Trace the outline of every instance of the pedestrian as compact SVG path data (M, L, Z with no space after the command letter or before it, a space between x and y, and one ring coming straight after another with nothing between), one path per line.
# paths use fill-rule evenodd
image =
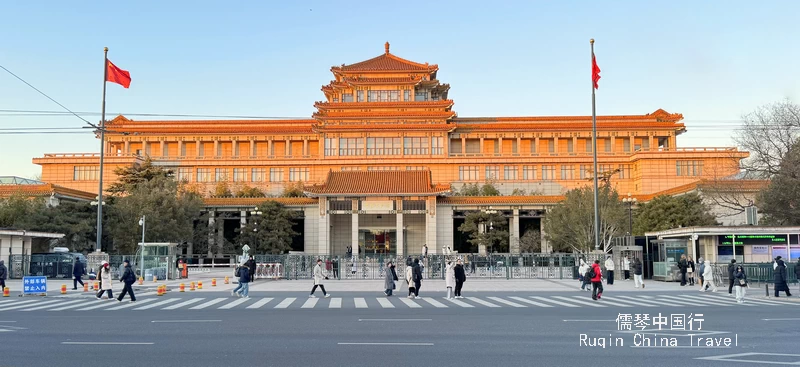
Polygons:
M244 288L244 284L249 282L249 269L247 266L247 260L239 265L236 269L235 274L238 280L238 286L231 291L231 296L240 295L240 290ZM243 278L248 280L248 282L243 282L241 281ZM248 292L249 290L249 283L248 285Z
M709 260L705 260L704 263L703 277L704 279L703 283L703 287L701 287L701 291L705 292L708 288L712 288L712 292L716 292L717 288L714 281L713 270L713 265Z
M347 256L348 258L352 256L352 248L351 246L347 246L346 249Z
M357 259L358 258L354 257L352 259L352 264L351 271L354 276L357 272Z
M464 268L462 264L462 260L459 258L456 263L454 270L454 274L456 283L455 286L455 298L459 299L464 298L461 296L461 292L464 282L466 281L466 277Z
M735 270L734 274L736 291L736 299L738 303L744 303L744 299L746 294L747 280L744 270L742 265L738 265Z
M395 287L396 274L394 273L393 264L390 260L386 263L385 274L385 282L384 286L385 290L384 292L386 296L392 296L393 290Z
M642 289L646 288L643 282L643 276L642 263L641 261L638 257L634 259L634 274L635 288L639 288L640 284Z
M456 265L449 260L446 262L445 279L446 281L447 299L452 299L454 295L453 290L456 284L455 273L454 266Z
M7 269L5 265L4 264L4 260L0 260L0 290L1 290L5 289L6 285L5 281L7 278Z
M623 259L622 266L624 274L624 280L627 281L630 279L630 261L627 255L625 255Z
M333 261L332 267L333 265L333 273L334 279L339 279L339 261L338 254Z
M414 292L415 298L420 298L419 293L421 287L422 279L422 269L420 265L420 261L419 258L415 258L414 263L412 268L414 285L415 290Z
M732 296L733 294L734 278L734 274L736 265L736 261L735 259L731 259L731 261L727 268L729 284L728 294Z
M113 299L112 288L112 276L110 266L107 261L103 261L101 265L98 278L100 283L99 285L100 291L96 295L97 300L102 299L103 294L107 291L108 292L107 299Z
M332 272L332 263L331 259L326 259L325 263L326 269L327 272L330 273Z
M602 272L599 260L595 260L591 270L589 271L589 275L591 279L593 288L592 293L592 300L600 300L603 292L602 277Z
M796 263L795 270L796 278L800 283L800 259L798 259L798 262ZM0 260L0 267L2 267L2 263ZM1 281L2 281L1 277L0 280Z
M249 298L249 284L252 278L252 274L250 274L250 266L244 266L240 268L239 275L239 286L237 286L237 290L236 294L243 298Z
M681 275L681 281L680 285L684 287L687 283L686 274L688 265L687 262L686 255L682 254L677 264Z
M314 294L318 286L321 289L325 298L329 298L331 296L326 291L323 284L323 280L329 279L324 273L322 266L322 260L317 258L317 263L313 270L314 285L308 298L315 298Z
M580 265L578 269L578 274L581 285L581 289L582 291L586 291L590 290L585 286L589 284L590 284L590 280L586 279L585 275L588 270L590 266L587 264L583 258L581 258L580 261Z
M253 282L255 279L256 271L256 267L257 265L255 261L253 256L250 256L250 257L247 263L249 276L249 282Z
M609 285L613 285L614 280L614 276L615 266L612 256L608 256L605 262L605 266L607 271L607 284Z
M406 266L405 277L408 287L408 298L412 300L415 296L415 283L413 279L413 261L411 266Z
M703 291L704 287L704 273L705 265L704 260L702 257L698 258L699 269L698 274L699 274L700 286L700 291Z
M120 280L124 284L123 289L120 295L117 299L121 303L126 294L130 294L130 302L135 302L136 300L134 292L132 286L136 280L135 274L130 264L129 260L125 259L123 262L124 270Z
M77 284L80 283L83 288L84 284L81 278L85 273L85 267L80 260L76 258L74 261L73 270L73 290L77 290Z
M690 287L695 285L694 273L695 271L695 262L694 262L692 257L688 255L687 262L687 274Z
M774 271L774 287L775 297L779 297L779 293L782 291L785 291L787 297L791 296L790 290L787 283L787 273L785 264L781 256L777 256L775 260L777 266Z
M423 249L423 257L426 258L427 258L428 254L428 248L427 244L424 244Z

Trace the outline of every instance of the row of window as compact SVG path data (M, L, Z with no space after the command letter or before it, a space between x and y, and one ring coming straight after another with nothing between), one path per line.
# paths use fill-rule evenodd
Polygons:
M366 171L389 171L402 170L401 166L368 166ZM428 170L428 167L422 166L405 166L405 170L407 171ZM341 167L341 171L361 171L363 167L353 166L346 167Z
M228 168L213 168L200 168L194 169L190 167L180 167L176 173L176 178L181 181L212 182L232 181L237 182L284 182L284 168L233 168L232 170ZM289 181L293 182L302 181L309 181L309 168L289 168Z
M400 90L371 90L367 91L359 90L356 93L356 97L355 101L360 102L365 102L365 95L366 97L366 102L399 102L401 97ZM426 101L431 100L435 101L440 99L438 92L424 89L419 89L414 92L414 101ZM342 102L354 102L354 98L353 93L342 93ZM402 101L411 101L411 90L402 90ZM338 98L334 97L332 102L339 102Z
M499 165L484 166L484 175L483 179L492 180L535 180L539 179L544 180L575 180L575 165L542 165L540 170L535 165L523 165L521 178L519 175L520 171L518 165L509 165L503 166L502 172ZM599 165L598 169L602 174L610 172L616 173L620 179L631 178L630 165ZM459 166L459 181L477 181L482 179L479 176L480 166ZM592 172L594 168L590 165L579 165L579 171L580 179L587 179L593 177ZM537 178L537 171L541 172L540 178Z
M443 141L443 137L407 137L403 138L395 137L376 137L374 138L366 138L366 154L371 156L374 155L400 155L401 153L405 155L440 155L444 153ZM325 156L336 156L337 150L339 156L363 156L365 152L364 148L365 138L325 138Z

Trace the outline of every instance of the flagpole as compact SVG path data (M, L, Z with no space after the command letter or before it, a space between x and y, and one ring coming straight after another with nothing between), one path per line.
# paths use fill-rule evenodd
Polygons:
M104 158L105 144L104 140L105 126L106 85L108 70L108 60L107 58L108 48L104 46L104 64L103 68L104 72L102 106L100 128L100 150L98 198L97 203L98 208L97 215L96 246L95 248L96 252L100 252L102 248L101 244L103 231L102 221L103 217L103 180Z
M598 169L597 148L597 134L596 117L595 94L594 75L592 75L592 83L591 87L592 91L592 130L593 152L593 163L594 177L593 181L594 185L594 226L595 250L599 250L600 244L600 225L599 208L598 177L599 173ZM591 60L592 70L594 70L594 39L590 39L591 51Z

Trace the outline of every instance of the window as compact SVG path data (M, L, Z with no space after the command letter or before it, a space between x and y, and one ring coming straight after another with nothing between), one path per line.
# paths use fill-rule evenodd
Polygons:
M270 182L283 182L283 168L270 168Z
M605 152L610 152L612 151L611 146L611 140L610 138L608 139L603 139L604 147Z
M357 90L357 102L364 102L364 92L363 90L359 90L358 92Z
M216 151L215 156L218 157L222 156L222 144L218 143L216 145Z
M198 156L202 157L203 156L205 155L205 147L203 142L197 141L199 142L196 142L198 149Z
M536 166L530 165L524 165L523 168L523 180L535 180L536 178Z
M198 168L197 171L197 182L210 182L211 180L211 169L209 168Z
M593 165L580 165L579 169L580 171L579 176L580 174L580 179L587 179L595 177L592 174L593 169Z
M339 98L338 97L334 97L333 99L333 103L337 103L339 102Z
M598 168L598 170L600 174L601 175L597 177L600 177L607 173L613 172L614 170L613 166L611 165L599 165ZM592 177L594 176L589 176Z
M252 168L251 171L251 181L254 182L261 182L265 181L266 177L266 169L264 168Z
M367 155L400 155L401 151L401 138L367 138Z
M517 178L518 166L504 166L504 180L516 180Z
M592 139L586 139L585 143L586 145L585 151L588 153L590 153L593 151L592 148Z
M342 96L342 102L353 102L353 94L351 93L344 93Z
M624 179L628 178L632 178L631 175L631 166L626 164L622 164L620 165L619 166L619 178Z
M234 168L233 171L233 181L236 182L243 182L247 181L247 169L245 168Z
M403 93L403 100L406 101L410 101L410 90L404 90Z
M548 152L553 153L555 152L555 141L553 140L549 140L548 143Z
M571 139L569 140L567 140L567 149L568 153L574 153L574 149L573 142L575 142Z
M74 174L73 181L95 181L99 180L99 166L74 166Z
M499 179L499 166L486 166L485 169L485 176L486 180L495 180Z
M400 170L400 167L396 166L368 166L366 171L395 171Z
M238 157L239 156L240 148L241 144L237 141L234 141L233 144L234 151L233 154L234 157Z
M377 91L368 91L368 101L373 102L395 102L399 101L399 91L395 90L391 91L387 90L381 90Z
M215 168L215 181L218 182L223 181L227 181L228 179L228 169L226 168Z
M650 147L650 143L649 138L643 138L641 144L643 150L648 151Z
M409 171L421 171L428 170L428 168L424 166L406 166L406 170Z
M623 142L623 151L626 152L630 152L631 147L630 143L630 139L625 139Z
M360 171L361 169L361 167L353 166L349 167L341 167L341 171Z
M477 181L479 178L479 166L459 166L459 181Z
M415 91L415 96L414 100L417 101L427 101L428 99L428 91L419 89Z
M561 168L561 180L573 180L574 178L574 166L572 165L562 165Z
M164 157L168 157L169 155L169 143L164 143L163 145L162 152L162 156Z
M542 168L542 180L554 180L555 178L555 166L551 165L543 165Z
M192 180L192 168L186 167L179 167L177 173L177 179L178 181L191 182Z
M531 139L530 144L530 153L536 154L537 152L536 140L535 139Z
M349 156L364 155L364 140L361 138L339 138L339 156Z
M431 154L435 155L439 155L443 154L443 138L441 137L432 137L431 140Z
M179 153L181 157L187 156L186 155L186 143L182 143L181 145L180 143L180 151Z
M404 155L423 155L428 154L428 137L405 137L404 140Z
M336 149L335 147L336 139L332 138L325 138L324 141L324 152L325 156L335 156L336 154Z
M683 161L676 161L676 176L701 176L704 162L700 160L685 160Z
M308 181L309 175L309 168L290 168L289 177L289 181L294 182L302 181L304 182Z

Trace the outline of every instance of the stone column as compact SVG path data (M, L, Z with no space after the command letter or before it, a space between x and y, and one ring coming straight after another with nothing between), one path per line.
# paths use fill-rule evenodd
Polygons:
M630 136L629 138L630 150L631 153L635 151L635 138L634 136Z
M654 138L653 136L649 136L648 139L648 149L653 150L654 148ZM657 148L656 146L655 148Z
M147 152L147 141L143 140L141 142L141 155L144 156L148 155Z
M164 151L165 145L166 145L164 141L160 141L159 146L159 154L155 156L160 156L164 157L169 155L167 154L165 154Z
M247 212L248 211L244 210L240 212L240 228L244 228L246 226L247 222Z
M291 155L290 153L291 147L291 140L286 139L285 142L284 156L287 157Z
M425 232L426 234L425 238L426 238L425 242L428 246L429 251L433 251L434 254L438 254L442 253L441 249L438 249L437 244L436 209L436 196L432 197L428 197L426 204L427 212L425 216L426 220Z
M580 150L578 147L578 139L577 137L573 137L573 149L572 153L576 153L580 151ZM584 153L585 151L585 146L584 148Z
M541 252L546 253L550 253L553 251L550 247L549 243L546 238L545 233L544 222L544 218L540 218L540 223L541 245Z
M540 141L540 140L537 136L534 140L534 150L533 152L538 154L540 147L539 145Z
M514 153L519 154L521 153L521 139L519 136L516 140L516 150L512 152Z
M221 156L219 149L219 141L215 139L213 147L214 151L212 156L217 157Z
M496 148L497 154L503 155L503 138L501 137L496 140Z
M209 231L208 238L208 253L210 254L212 250L211 250L215 243L216 222L215 217L215 211L211 210L213 211L209 211L208 227L212 230Z
M352 224L351 231L351 245L353 249L353 254L357 253L357 249L359 249L359 232L358 234L359 226L359 215L357 211L358 207L358 200L354 198L353 203L353 213L351 214L352 218L351 223Z
M330 216L327 212L328 199L325 197L319 197L319 217L318 234L319 239L316 251L322 254L330 254L331 250L329 234L330 234ZM306 249L307 252L310 249Z
M255 140L249 140L249 143L250 157L255 157L257 152L256 148L256 144Z
M480 153L483 154L484 154L484 138L479 138L479 145ZM430 246L429 247L430 249Z
M195 143L195 155L196 157L200 157L201 155L201 147L203 143L202 141L196 140Z
M466 139L462 134L461 141L461 152L465 157L466 151Z
M309 146L308 141L307 139L303 139L303 151L302 156L305 157L310 155L308 149Z
M186 154L183 154L184 143L182 140L178 140L180 141L177 141L177 156L183 157Z
M559 139L558 137L554 137L553 140L554 151L552 152L551 153L551 154L554 153L556 154L559 153Z
M611 136L609 137L610 141L611 151L612 153L616 153L616 141L614 136Z
M402 212L402 198L396 201L398 210L396 216L396 242L397 240L396 249L396 254L399 256L404 255L405 248L404 245L404 238L405 234L404 227L404 220Z
M124 153L126 154L130 154L130 143L129 141L125 141L124 144Z
M275 155L273 151L273 142L271 138L269 141L268 139L267 155L269 156L273 156Z
M513 209L513 215L509 219L509 232L510 236L509 243L510 247L509 248L511 254L519 254L520 252L519 213L519 209Z

